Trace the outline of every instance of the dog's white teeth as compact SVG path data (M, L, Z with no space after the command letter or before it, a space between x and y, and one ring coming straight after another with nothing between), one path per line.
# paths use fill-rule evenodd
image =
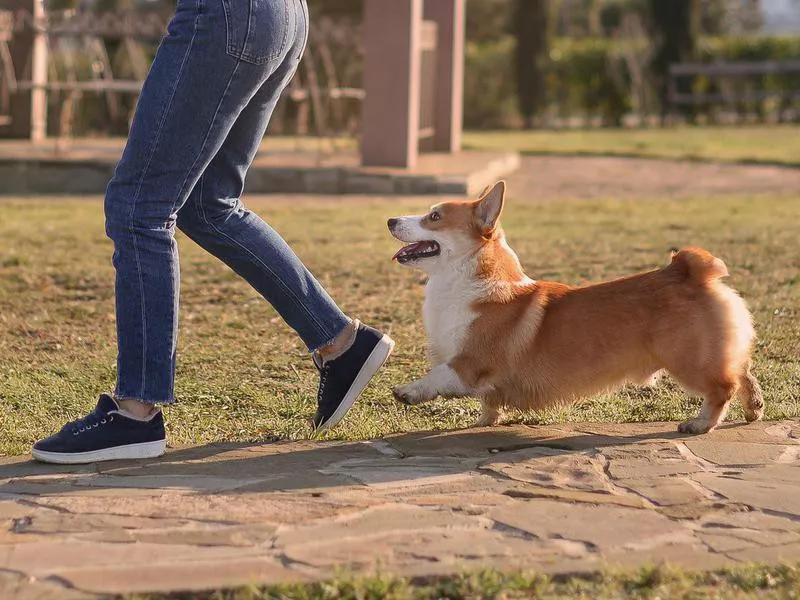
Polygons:
M434 241L424 241L412 243L400 249L394 257L396 259L408 259L425 258L439 253L439 245Z

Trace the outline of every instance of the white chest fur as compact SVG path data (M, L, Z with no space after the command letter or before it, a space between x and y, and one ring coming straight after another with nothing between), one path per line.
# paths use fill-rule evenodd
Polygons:
M448 362L458 355L464 342L469 328L478 314L471 307L479 295L479 290L472 284L460 278L433 274L427 283L423 311L423 321L428 335L430 358L433 367Z

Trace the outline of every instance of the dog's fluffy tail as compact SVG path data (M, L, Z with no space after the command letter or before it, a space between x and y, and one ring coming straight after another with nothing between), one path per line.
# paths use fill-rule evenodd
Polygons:
M728 276L728 270L724 262L720 259L715 257L707 251L701 248L694 247L690 247L679 250L675 249L671 250L671 267L686 275L685 276L698 283L703 283Z

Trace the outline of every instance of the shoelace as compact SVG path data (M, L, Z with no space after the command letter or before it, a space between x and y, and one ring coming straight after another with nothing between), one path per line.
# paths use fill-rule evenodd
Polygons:
M72 429L72 434L76 436L84 432L98 427L102 424L105 424L113 421L114 416L110 415L100 418L96 413L92 412L87 416L72 422L69 424Z
M328 376L330 370L329 365L317 366L320 373L320 385L318 393L318 406L321 401L324 394L324 391Z

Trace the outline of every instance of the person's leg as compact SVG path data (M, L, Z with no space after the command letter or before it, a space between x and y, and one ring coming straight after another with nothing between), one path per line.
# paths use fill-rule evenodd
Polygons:
M143 90L126 149L106 192L107 233L115 245L117 324L119 350L116 398L163 404L174 402L173 390L178 317L179 267L174 232L177 213L222 145L243 109L266 81L288 61L299 26L295 0L271 0L265 3L245 0L182 0L170 25L169 33L160 47ZM260 56L274 56L273 60L258 64L229 54L236 32L247 31L246 25L238 26L239 3L259 7L258 19L265 36L273 35L272 48L263 47Z
M312 352L331 344L350 322L281 236L257 215L246 208L241 200L246 173L258 150L277 100L294 72L293 65L285 64L274 76L267 80L240 115L221 148L204 172L184 206L178 212L177 225L191 239L224 262L245 279L276 309L289 326L293 328Z
M270 77L288 61L294 63L296 39L306 18L299 0L180 0L144 85L127 144L106 193L106 230L115 247L118 362L116 397L152 405L172 403L177 331L179 266L174 234L177 213L220 148L243 110ZM95 444L111 458L124 458L127 441L120 427L125 410L112 420L106 396L90 416L63 429L59 434L34 445L34 457L50 460L43 452L60 453L61 462L103 459L104 455L85 448ZM71 458L69 450L78 439L84 440ZM116 431L114 436L100 435L101 430Z
M298 334L310 350L319 354L318 361L325 381L340 380L338 385L320 386L315 424L319 428L330 428L341 419L389 354L393 343L389 338L346 317L285 241L257 215L245 208L241 200L247 171L257 153L278 99L294 73L305 43L308 22L302 20L303 32L298 35L296 46L289 55L298 61L287 60L262 86L241 113L222 146L203 173L188 200L178 212L177 226L202 247L219 258L250 283L281 315ZM344 357L351 346L370 349L370 353L357 360L358 351L354 348L347 361L339 360L335 376L331 375L334 360Z

